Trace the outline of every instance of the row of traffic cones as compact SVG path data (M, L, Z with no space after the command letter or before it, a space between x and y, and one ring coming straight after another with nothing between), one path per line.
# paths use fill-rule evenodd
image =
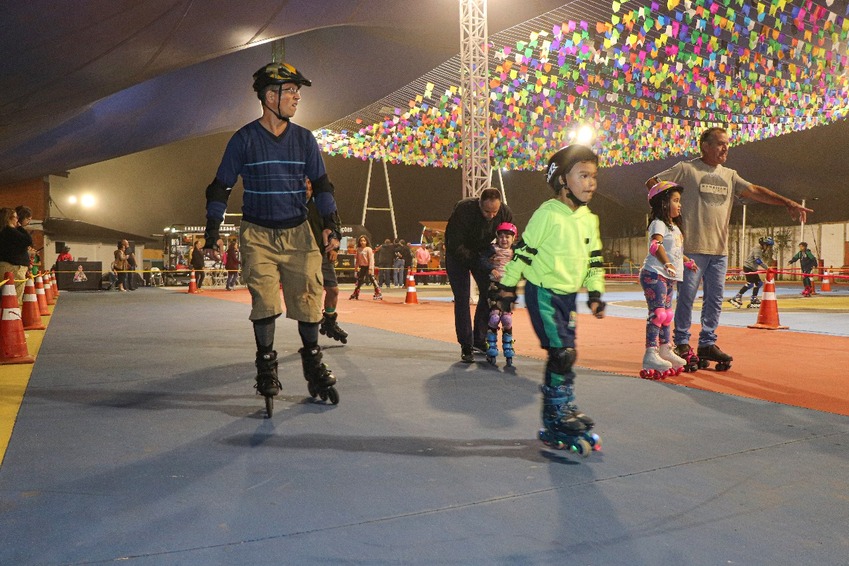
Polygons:
M11 272L5 272L5 281L0 292L0 345L0 364L25 364L34 362L34 357L29 354L24 330L45 330L41 317L50 315L48 304L55 304L59 289L54 289L51 276L48 271L44 276L28 277L25 284L22 305L18 305L14 276Z

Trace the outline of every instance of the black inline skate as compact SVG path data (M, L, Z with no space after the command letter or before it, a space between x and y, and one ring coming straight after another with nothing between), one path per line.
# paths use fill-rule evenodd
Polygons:
M593 450L601 450L601 440L598 435L590 432L594 425L594 421L588 416L579 411L574 402L574 391L572 385L563 385L555 387L543 385L541 389L543 394L542 419L544 427L538 433L539 439L546 445L558 450L567 450L578 454L583 457L588 457Z
M343 344L347 344L348 333L340 328L337 323L338 313L335 312L331 313L324 313L319 328L320 333L332 339L339 341Z
M263 354L258 354L255 362L257 370L256 382L255 387L258 394L262 395L265 399L267 417L271 419L273 412L273 402L274 396L278 395L282 386L278 378L278 373L277 351Z
M730 369L733 357L721 351L715 343L708 346L699 346L697 353L699 360L698 365L701 370L709 367L709 362L715 362L715 367L716 371L725 371Z
M339 395L335 388L336 379L333 375L328 367L321 361L323 357L320 346L317 345L310 348L301 348L299 352L301 356L304 376L308 383L308 389L309 393L312 398L320 397L323 402L329 400L334 405L339 404Z

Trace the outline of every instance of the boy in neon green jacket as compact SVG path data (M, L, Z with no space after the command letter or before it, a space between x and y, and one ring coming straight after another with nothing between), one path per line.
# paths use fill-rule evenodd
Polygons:
M535 331L548 355L542 392L543 396L542 419L544 428L539 431L540 440L558 449L570 449L587 456L590 448L600 448L600 438L588 432L595 426L593 420L578 409L574 402L574 373L571 369L576 358L575 337L577 292L586 287L589 296L588 305L594 317L603 318L605 303L600 299L605 287L599 220L586 206L595 192L598 157L588 147L572 144L556 153L550 159L546 175L548 184L555 191L555 197L543 203L532 216L500 283L503 298L508 301L514 299L516 286L524 277L526 305Z

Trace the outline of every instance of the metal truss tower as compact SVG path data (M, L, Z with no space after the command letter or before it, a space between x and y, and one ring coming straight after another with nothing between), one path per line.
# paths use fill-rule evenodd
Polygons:
M461 139L462 143L463 198L476 197L490 184L491 170L488 53L487 0L459 0L460 8L461 41L460 58L460 74L462 117Z

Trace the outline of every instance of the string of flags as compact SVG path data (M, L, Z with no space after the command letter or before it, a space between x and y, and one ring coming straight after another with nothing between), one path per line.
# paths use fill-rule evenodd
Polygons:
M757 141L845 119L849 110L849 69L849 16L846 2L831 0L614 0L604 21L565 17L551 25L550 18L539 18L540 26L523 25L521 34L501 34L491 37L489 78L493 165L513 170L539 170L552 149L568 144L579 126L590 125L597 135L594 144L605 167L655 160L697 152L698 134L708 126L728 127L735 144ZM458 76L429 81L423 86L404 104L382 105L379 118L369 112L340 122L345 127L327 127L314 132L324 153L331 155L414 165L460 168L461 164L461 91ZM562 9L577 14L581 8L574 2Z

